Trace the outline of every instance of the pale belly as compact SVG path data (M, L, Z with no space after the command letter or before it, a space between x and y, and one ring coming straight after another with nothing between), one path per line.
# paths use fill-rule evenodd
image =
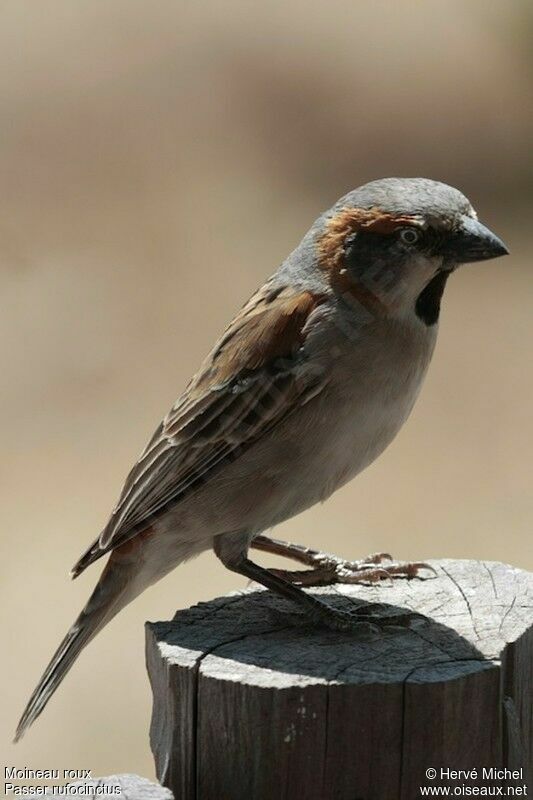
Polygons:
M257 534L324 500L373 462L393 440L411 411L423 380L432 350L432 344L420 356L399 362L393 348L385 350L382 358L391 360L361 374L341 363L327 388L305 405L267 436L209 478L205 485L182 503L161 522L168 531L179 531L178 536L211 540L214 535L242 530Z
M302 419L302 427L307 441L303 446L300 440L294 442L290 448L292 457L285 459L281 475L277 482L277 502L267 510L271 517L270 526L325 500L339 488L351 480L381 455L398 433L412 409L420 387L420 379L392 401L378 394L364 397L355 397L352 403L328 403L326 397L322 404L317 403L315 408L306 409Z

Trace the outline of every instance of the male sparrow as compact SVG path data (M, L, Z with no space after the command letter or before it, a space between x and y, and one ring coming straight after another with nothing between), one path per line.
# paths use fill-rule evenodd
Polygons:
M345 195L317 219L296 249L238 313L157 430L128 476L107 526L72 569L74 577L107 552L110 556L92 596L57 650L28 703L15 734L18 740L40 713L84 646L133 598L180 563L211 547L225 566L300 604L312 618L332 627L349 627L358 616L338 610L304 591L297 584L376 579L385 574L415 574L421 564L380 567L380 555L362 562L343 562L308 549L266 538L263 532L327 497L369 465L392 441L412 409L434 349L441 298L447 279L459 264L495 258L508 252L501 240L480 223L468 199L455 188L431 180L390 178L371 182ZM296 558L314 569L291 572L262 568L247 557L250 546Z

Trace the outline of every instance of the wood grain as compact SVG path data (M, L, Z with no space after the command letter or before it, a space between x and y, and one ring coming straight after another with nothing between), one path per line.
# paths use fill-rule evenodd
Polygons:
M383 617L406 611L409 626L387 625L378 632L341 633L293 623L290 605L255 587L177 613L174 621L147 624L147 660L154 696L151 738L158 778L184 800L209 800L219 798L266 800L413 800L428 781L424 776L426 768L477 769L506 766L523 771L522 783L530 786L533 755L532 703L533 609L533 575L496 562L445 561L431 562L437 571L436 579L404 581L371 586L331 587L315 590L343 609L370 602L382 604L375 612ZM497 785L480 779L471 785Z

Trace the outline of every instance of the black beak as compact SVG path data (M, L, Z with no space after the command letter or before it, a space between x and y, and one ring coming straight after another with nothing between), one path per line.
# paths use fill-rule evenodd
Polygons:
M456 264L483 261L506 255L510 252L503 242L485 226L472 217L463 216L460 227L451 235L445 248L445 259Z

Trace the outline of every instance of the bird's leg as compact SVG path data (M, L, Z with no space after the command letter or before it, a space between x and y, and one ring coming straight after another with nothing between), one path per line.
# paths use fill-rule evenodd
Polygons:
M388 553L375 553L361 560L351 561L303 546L260 535L251 541L251 546L263 551L295 560L312 568L305 570L283 570L275 569L269 570L279 577L302 586L314 586L341 583L349 584L375 582L385 579L423 577L419 573L423 570L434 571L432 567L424 562L395 562Z
M347 630L374 629L381 624L404 624L411 615L402 614L381 619L370 613L365 613L363 609L370 609L377 604L364 603L361 607L356 607L353 613L332 607L316 597L307 593L293 583L272 571L258 565L247 558L248 540L231 534L225 534L215 538L213 547L216 554L227 568L246 577L250 580L261 584L281 596L298 604L309 619L334 630Z

